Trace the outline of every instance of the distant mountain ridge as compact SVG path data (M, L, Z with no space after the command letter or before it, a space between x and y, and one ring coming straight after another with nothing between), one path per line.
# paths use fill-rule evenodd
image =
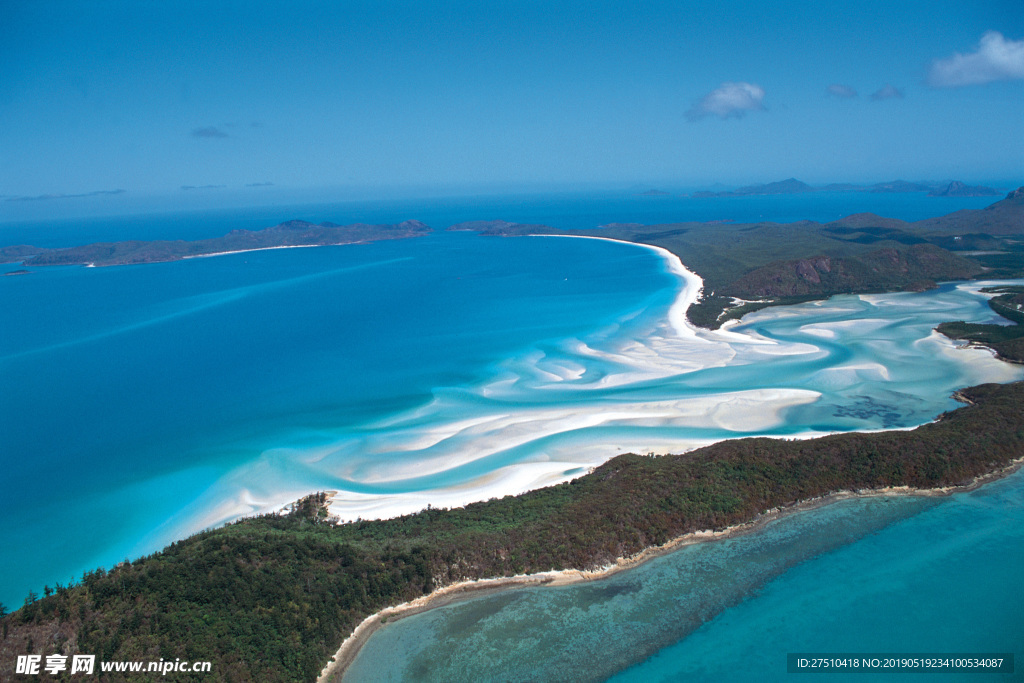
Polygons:
M969 197L980 196L994 196L1000 194L996 189L984 186L969 186L960 181L953 181L949 183L922 183L897 180L882 182L868 185L845 183L835 183L818 187L814 187L794 178L765 184L745 186L735 190L714 192L708 191L693 192L690 196L694 198L729 197L760 195L796 194L815 192L856 192L889 193L926 192L931 196L939 197L944 196Z
M691 196L696 198L711 197L731 197L753 195L793 194L816 191L812 187L794 178L765 184L746 186L732 191L714 192L695 192Z
M929 191L929 196L944 197L969 197L990 196L999 195L995 189L983 186L969 186L959 181L952 181L945 189Z

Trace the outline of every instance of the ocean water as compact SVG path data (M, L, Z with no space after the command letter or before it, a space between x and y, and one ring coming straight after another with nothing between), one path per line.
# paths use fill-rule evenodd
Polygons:
M2 601L12 605L32 586L68 580L90 566L105 565L157 549L178 536L336 483L306 461L356 428L371 435L387 433L380 420L430 403L438 389L478 383L490 367L540 340L561 339L670 302L673 282L652 253L596 241L555 240L538 245L528 240L488 240L461 233L408 241L313 249L275 250L136 267L37 269L31 275L0 278L6 322L0 345L0 411L4 415L2 529Z
M0 465L1 601L16 607L28 591L71 580L83 571L157 550L173 540L246 514L274 509L313 490L338 490L332 510L343 518L390 516L426 506L455 505L565 480L624 450L675 452L724 438L749 435L807 436L823 432L914 426L953 407L952 390L984 381L1012 381L1023 374L983 351L958 349L930 331L940 320L992 320L978 283L945 286L923 295L852 297L759 313L723 333L693 333L678 322L694 287L654 250L605 241L558 238L485 238L463 233L439 233L426 238L337 247L264 251L146 266L37 268L29 275L0 278ZM906 218L923 218L924 197L831 197L685 201L679 198L570 197L319 206L0 226L2 243L71 244L99 239L204 237L296 217L339 222L426 219L438 227L470 218L502 218L579 228L624 219L652 222L698 218L831 218L833 214L869 210L869 200L896 203L875 211ZM965 199L931 214L978 204Z
M851 499L776 519L754 533L685 547L605 579L583 584L510 590L449 605L389 623L371 637L348 670L343 681L612 681L624 683L664 681L766 681L838 679L834 674L787 674L787 653L1014 653L1015 674L928 674L927 680L1024 680L1021 661L1024 656L1024 592L1019 583L1024 564L1024 471L976 490L947 497L876 497ZM870 674L872 680L904 680L908 674Z
M209 210L162 211L137 215L69 219L27 220L2 213L11 209L0 205L0 245L27 244L45 247L71 246L93 242L133 239L180 239L191 240L218 237L233 229L259 230L296 217L318 223L327 221L344 224L360 222L389 224L416 218L440 230L462 221L500 219L521 223L543 224L562 229L591 229L611 222L637 222L647 224L723 220L737 222L814 220L825 223L854 213L866 212L911 221L942 215L962 209L981 209L1000 197L949 198L927 197L925 193L886 194L821 192L809 194L696 199L679 196L646 196L621 192L578 192L574 193L526 195L488 195L426 199L331 202Z

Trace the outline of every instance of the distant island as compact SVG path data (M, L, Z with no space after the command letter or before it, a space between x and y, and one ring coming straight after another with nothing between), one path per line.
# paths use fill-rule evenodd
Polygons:
M731 197L765 195L797 194L819 192L851 192L896 193L927 192L928 196L941 197L966 197L997 196L1000 192L993 188L982 186L969 186L959 181L953 181L947 184L938 184L920 183L897 180L865 185L842 183L835 183L818 187L814 187L794 178L765 184L745 186L731 191L700 191L690 194L694 198Z
M198 257L275 248L337 245L414 237L428 234L432 229L418 221L407 221L392 225L374 225L364 224L338 225L327 222L318 225L300 220L292 220L259 231L235 230L222 237L195 241L125 241L91 244L68 248L48 249L24 245L0 247L0 263L22 261L24 266L70 265L106 266L164 262Z
M1024 277L1024 187L984 209L961 211L912 223L862 212L824 225L810 220L793 223L711 223L691 222L645 226L637 223L613 223L597 229L564 231L547 226L518 224L500 220L460 223L448 230L472 230L484 235L569 235L602 237L662 247L675 254L705 281L702 298L686 312L692 324L712 329L759 308L825 298L836 294L926 290L940 281Z
M928 196L943 197L972 197L993 196L998 194L997 190L983 186L970 186L958 181L953 181L949 185L942 189L937 189L930 191Z
M754 195L796 194L816 191L815 189L805 183L794 178L765 184L740 187L736 190L715 192L705 191L692 192L691 197L697 198L716 197L730 197ZM845 186L849 192L857 186Z
M630 222L612 223L592 229L567 231L540 224L523 224L501 220L475 220L449 226L448 231L467 231L492 236L558 235L601 237L662 247L676 255L705 282L700 300L688 309L687 318L697 326L714 329L749 312L772 305L787 305L839 294L926 290L940 281L1024 277L1024 187L983 209L962 210L940 217L908 222L867 213L856 214L825 224L805 220L789 224L771 223L692 222L652 225ZM416 237L431 233L431 228L416 219L388 225L313 223L291 220L259 231L235 230L220 238L192 241L121 241L55 249L19 245L0 247L0 263L20 262L25 266L70 265L103 266L152 263L264 249L336 245ZM793 179L756 187L778 193L813 191L805 183ZM967 193L980 189L952 183L944 192ZM897 187L901 180L874 186Z

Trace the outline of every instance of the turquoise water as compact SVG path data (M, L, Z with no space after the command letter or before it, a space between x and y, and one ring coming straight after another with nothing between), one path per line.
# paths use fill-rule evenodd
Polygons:
M671 323L673 306L687 290L654 251L626 244L558 238L483 238L461 233L440 233L426 238L328 248L275 250L143 266L33 269L30 275L0 278L0 465L1 601L13 607L31 590L158 549L170 541L246 514L274 509L315 489L338 490L332 510L343 518L388 516L425 507L455 505L565 480L624 450L676 452L725 438L755 434L786 436L917 425L956 405L948 396L956 388L985 381L1009 381L1023 374L982 351L957 350L930 330L947 319L986 321L993 318L976 286L946 286L927 294L852 298L757 314L729 332L696 335ZM201 237L296 217L341 222L426 217L440 228L459 219L501 217L578 228L615 220L677 220L691 218L811 217L820 220L866 208L869 198L894 204L882 213L915 219L936 199L854 196L687 201L677 198L593 197L344 205L224 212L0 226L3 243L59 244L130 237ZM937 212L975 205L966 200Z
M786 669L789 652L930 653L1015 652L1017 674L1001 676L980 675L983 680L1024 680L1020 662L1024 654L1024 590L1019 583L1024 569L1024 473L1020 473L977 490L944 498L910 497L853 499L783 517L748 535L688 546L601 581L562 587L519 589L453 604L390 623L368 641L345 676L345 681L440 681L463 680L522 681L759 681L794 680ZM965 676L930 674L928 680L963 680ZM901 680L906 674L872 675L871 680ZM797 674L818 681L826 675Z
M957 494L933 506L922 502L923 511L855 543L802 564L771 582L746 601L710 620L688 638L622 674L620 681L678 680L682 677L707 680L786 680L784 652L1014 652L1015 675L981 677L985 680L1024 680L1024 593L1020 580L1024 573L1024 471L969 493ZM929 675L927 680L961 680L977 676ZM744 675L736 676L734 662L746 662ZM875 677L899 681L901 674ZM917 503L905 503L908 513Z
M0 540L5 549L0 600L15 605L29 588L68 580L85 569L157 549L178 536L329 484L292 454L335 442L354 427L378 433L371 422L430 403L437 388L470 385L488 374L488 367L542 339L560 339L670 302L673 282L652 253L594 241L550 241L541 248L527 240L485 240L462 233L405 241L332 248L276 250L139 267L37 269L30 275L0 279L7 325L0 341L0 411L5 416L2 440L4 491ZM241 471L242 485L223 481Z

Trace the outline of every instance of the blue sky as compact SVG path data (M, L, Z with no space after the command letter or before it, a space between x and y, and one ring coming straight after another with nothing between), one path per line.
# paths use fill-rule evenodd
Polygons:
M0 216L11 198L57 196L33 205L89 201L119 202L131 196L260 198L314 189L352 196L413 191L443 192L602 185L687 187L772 181L792 176L811 182L957 178L970 182L1018 183L1024 176L1024 10L1019 2L643 2L427 2L191 3L6 1L0 7Z

